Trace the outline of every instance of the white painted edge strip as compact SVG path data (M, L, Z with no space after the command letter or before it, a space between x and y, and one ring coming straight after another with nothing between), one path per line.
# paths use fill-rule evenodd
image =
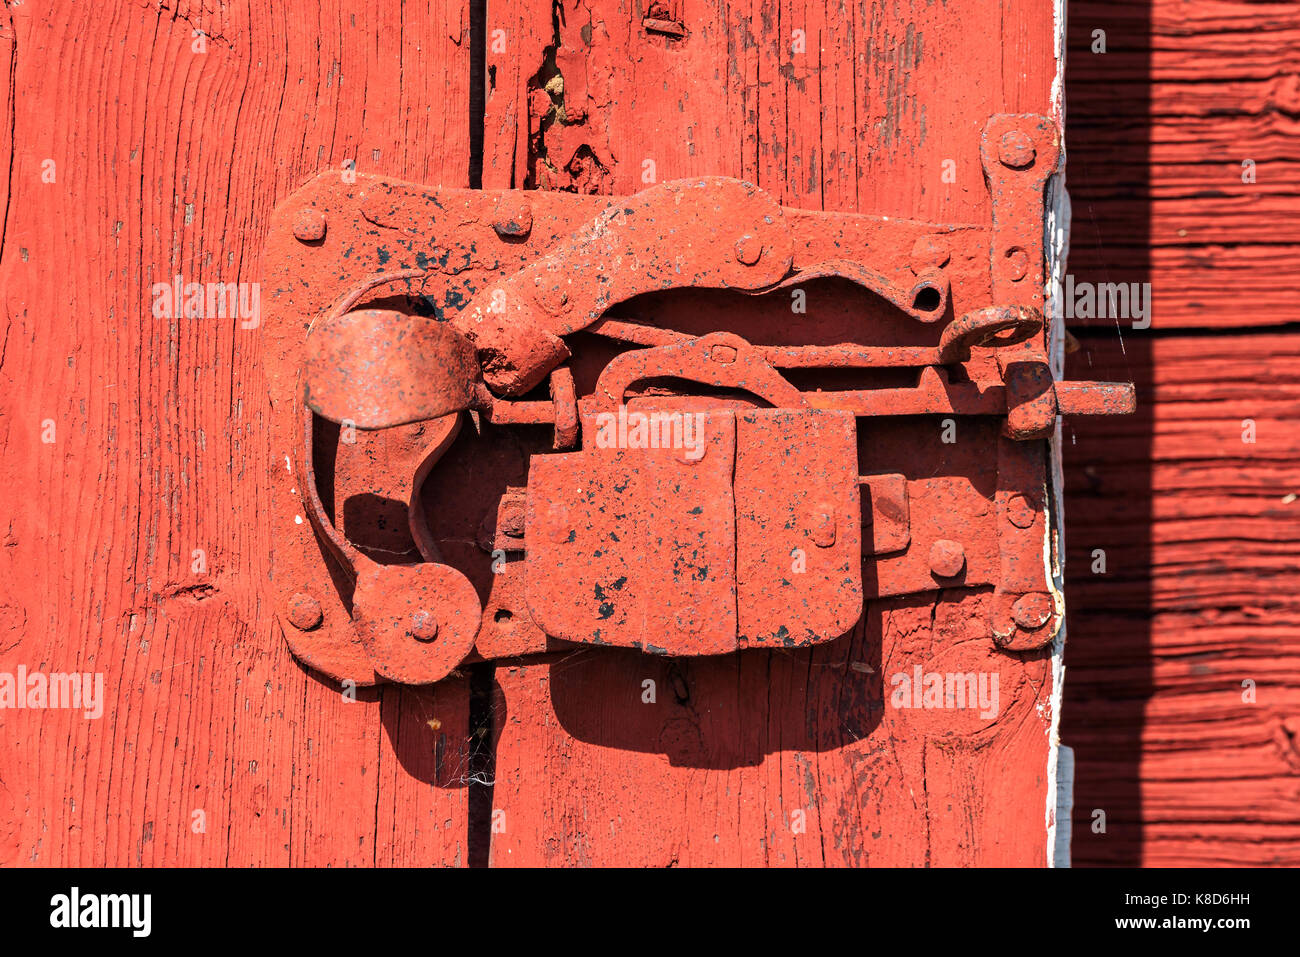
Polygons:
M1060 745L1059 728L1065 673L1063 655L1066 633L1063 564L1054 557L1064 555L1061 447L1062 431L1059 416L1049 445L1051 474L1048 507L1051 529L1055 532L1056 550L1051 549L1051 531L1045 545L1045 561L1055 596L1063 613L1061 626L1051 645L1051 688L1049 696L1050 713L1046 807L1047 840L1046 855L1048 867L1069 867L1074 770L1073 751ZM1051 91L1052 112L1062 133L1060 169L1048 184L1045 246L1047 273L1047 316L1058 315L1053 290L1060 289L1069 249L1071 206L1065 183L1066 162L1064 80L1067 15L1066 0L1053 0L1055 33L1054 50L1056 69ZM1064 352L1064 322L1049 320L1049 358L1054 379L1063 378Z

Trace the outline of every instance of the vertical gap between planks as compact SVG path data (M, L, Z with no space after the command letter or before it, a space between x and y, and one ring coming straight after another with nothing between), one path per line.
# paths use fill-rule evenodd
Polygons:
M490 860L491 825L495 769L492 712L495 667L491 662L470 666L469 731L469 756L466 828L467 863L469 867L486 867ZM487 36L486 32L487 0L469 0L470 29L469 160L469 189L482 189L485 129Z
M469 719L470 748L467 789L467 863L469 867L486 867L490 864L491 832L494 794L496 744L492 718L495 688L495 665L491 661L470 666L470 686Z
M469 189L481 189L484 155L484 137L486 94L486 64L487 52L486 29L487 0L470 0L469 8L470 26L469 142L470 146L469 171Z

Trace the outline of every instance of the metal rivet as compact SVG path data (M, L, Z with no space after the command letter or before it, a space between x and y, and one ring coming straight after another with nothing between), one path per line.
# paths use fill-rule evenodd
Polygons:
M687 465L697 465L705 456L709 447L708 443L703 440L703 435L697 433L698 437L696 443L688 446L684 443L676 450L675 455L676 460Z
M1037 154L1031 138L1021 130L1010 130L1002 136L999 148L999 159L1007 167L1017 169L1025 168L1032 165Z
M1007 275L1013 281L1020 281L1027 275L1029 267L1029 257L1025 250L1019 247L1012 247L1006 251L1005 257L1007 264Z
M1022 494L1017 493L1007 500L1006 512L1008 520L1018 528L1027 529L1033 525L1037 514L1036 510L1027 498Z
M434 640L437 636L439 628L436 618L426 610L419 610L413 613L411 624L407 631L408 635L418 641L426 642Z
M965 557L963 544L955 541L941 539L935 541L931 547L929 558L931 568L936 577L951 578L959 575L965 566Z
M1055 606L1052 596L1046 593L1030 593L1023 596L1016 601L1012 609L1012 616L1018 626L1028 629L1036 629L1044 625L1050 618Z
M498 515L498 530L508 537L515 538L523 538L525 528L525 509L523 501L511 501L501 505Z
M303 242L313 242L321 240L324 236L326 231L326 218L323 212L313 207L305 207L299 211L294 222L293 229L294 237Z
M833 505L826 503L821 503L815 508L811 516L810 531L813 543L819 548L828 548L834 545L836 537L836 511Z
M737 356L737 351L734 347L727 345L720 344L712 346L708 357L713 361L723 364L735 363Z
M923 236L917 239L912 249L909 262L911 271L917 275L925 271L940 268L947 264L950 260L950 253L945 243L928 236Z
M524 238L530 233L532 225L532 208L529 202L518 197L506 195L498 203L493 228L500 237Z
M762 251L762 244L755 236L747 234L736 241L735 248L736 260L745 265L753 265L759 261Z
M309 631L319 626L323 620L323 612L319 601L309 594L303 592L299 592L294 594L290 600L288 608L288 617L291 624L300 631Z

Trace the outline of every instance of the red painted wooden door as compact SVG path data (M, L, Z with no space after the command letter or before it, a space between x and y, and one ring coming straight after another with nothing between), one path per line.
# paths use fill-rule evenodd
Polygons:
M983 596L954 591L872 601L852 632L820 647L681 659L599 647L470 666L427 688L391 686L343 693L291 657L267 586L274 525L265 475L279 464L269 435L263 336L230 318L157 318L149 306L157 282L257 282L272 209L318 170L346 168L422 184L627 195L650 183L714 174L748 179L789 207L984 224L991 214L978 134L993 113L1057 114L1057 23L1051 5L1025 0L959 0L933 5L672 2L488 3L481 28L461 3L294 2L242 6L6 8L0 43L10 79L0 148L11 155L0 263L5 303L3 477L15 494L4 528L0 650L31 670L103 673L106 708L97 720L65 710L13 710L0 715L0 852L7 861L42 864L460 864L1045 865L1051 854L1058 663L1053 648L1013 656L967 634ZM889 707L887 675L928 670L997 671L1003 702L993 724Z

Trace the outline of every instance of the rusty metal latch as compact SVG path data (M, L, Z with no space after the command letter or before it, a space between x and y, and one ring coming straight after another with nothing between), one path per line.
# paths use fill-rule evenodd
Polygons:
M957 587L991 592L985 633L1011 652L1040 647L1055 635L1062 610L1043 569L1048 535L1045 441L1061 414L1123 414L1135 408L1131 384L1054 381L1047 356L1044 314L1043 190L1059 159L1058 129L1044 116L1000 115L987 124L981 150L994 213L990 224L938 224L784 208L755 185L719 176L668 182L627 198L422 187L361 176L319 175L277 209L265 254L272 297L265 354L274 434L284 457L270 478L277 512L273 577L286 634L296 656L327 674L360 682L433 683L467 660L546 652L570 643L625 646L671 655L718 654L748 647L796 647L835 639L855 626L866 600ZM835 305L819 320L796 306L813 289ZM967 446L948 439L967 422ZM707 290L708 306L686 304Z

